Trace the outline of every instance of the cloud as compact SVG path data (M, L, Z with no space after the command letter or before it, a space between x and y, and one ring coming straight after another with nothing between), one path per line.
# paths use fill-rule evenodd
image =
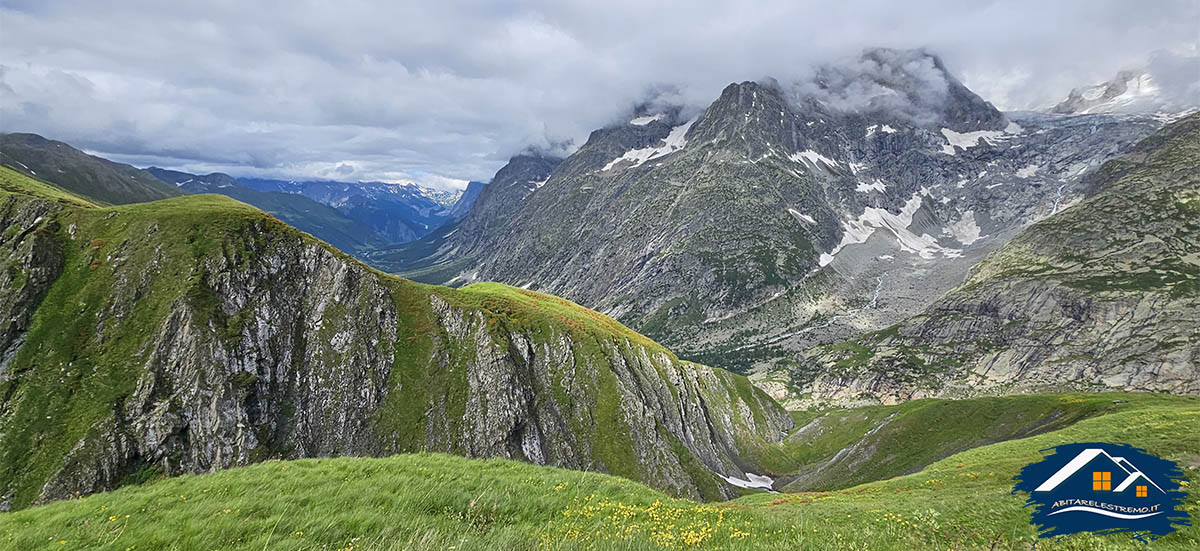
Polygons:
M902 50L872 49L863 55L816 66L813 76L797 80L792 91L799 98L816 100L838 111L853 112L887 112L922 123L936 121L949 93L950 83L944 70L937 66L935 58L918 49ZM899 94L899 90L908 91L907 95Z
M705 106L730 82L774 77L785 83L809 74L814 64L854 55L865 47L926 48L942 57L949 71L1002 110L1052 105L1077 86L1107 80L1120 69L1145 63L1154 50L1196 51L1197 3L1188 0L1145 3L1109 1L917 2L804 3L782 0L749 3L609 1L603 4L557 1L473 2L208 2L9 0L0 9L0 130L37 132L121 160L198 170L222 170L237 175L363 179L419 179L454 188L469 179L488 180L510 155L531 146L550 151L585 140L590 131L626 115L646 99ZM843 101L872 96L871 81L848 81Z

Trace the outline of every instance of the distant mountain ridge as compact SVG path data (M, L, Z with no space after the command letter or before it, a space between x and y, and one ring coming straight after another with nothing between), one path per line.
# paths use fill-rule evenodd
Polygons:
M243 186L235 178L223 173L200 175L151 167L145 170L160 180L175 185L187 193L213 193L227 196L260 208L296 228L309 233L347 253L358 254L388 245L389 241L365 224L347 217L337 210L301 195L276 192L262 192Z
M336 209L345 216L368 226L392 243L401 243L415 240L433 231L452 218L451 213L461 194L430 189L412 183L400 184L377 182L293 181L252 178L242 178L238 181L248 188L264 191L299 194Z
M468 213L486 185L484 182L474 181L470 181L466 187L455 202L449 213L449 217L455 220L463 218Z
M15 133L0 135L0 162L27 175L51 182L63 188L91 199L110 204L124 204L150 201L183 195L181 191L160 181L147 172L128 165L117 163L85 153L64 143L47 139L35 134Z

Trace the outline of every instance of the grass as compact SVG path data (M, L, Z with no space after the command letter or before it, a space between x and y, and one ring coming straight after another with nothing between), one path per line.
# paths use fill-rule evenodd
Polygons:
M1130 443L1181 463L1194 481L1200 461L1200 403L1195 399L1128 395L1128 405L1037 436L989 445L952 455L915 474L864 484L840 491L749 495L727 503L705 504L670 497L624 479L497 460L472 460L437 454L410 454L381 459L340 458L266 463L204 475L163 479L106 493L0 515L0 542L14 549L381 549L594 549L598 550L669 549L1033 549L1036 535L1023 508L1024 496L1010 494L1012 478L1022 466L1039 458L1039 450L1062 443L1099 440ZM1200 528L1191 526L1146 546L1123 536L1078 536L1062 541L1036 541L1038 550L1194 549L1200 539ZM1200 499L1192 485L1187 506L1194 514Z
M753 456L771 476L780 477L790 490L833 490L913 472L952 454L984 445L1056 430L1095 416L1109 415L1154 405L1200 405L1200 401L1188 398L1130 393L1102 393L1098 394L1061 394L974 398L961 400L929 399L911 401L897 405L799 412L795 432L780 445L746 446L756 451ZM808 474L795 480L788 475L799 472Z
M22 194L52 200L67 205L81 207L96 207L102 204L81 197L58 186L29 177L7 166L0 165L0 191Z
M674 357L669 351L657 343L605 315L559 297L497 283L489 282L469 285L457 291L443 292L444 296L456 304L503 315L508 321L533 326L551 321L564 325L577 332L583 332L608 338L623 338L656 352L662 352Z

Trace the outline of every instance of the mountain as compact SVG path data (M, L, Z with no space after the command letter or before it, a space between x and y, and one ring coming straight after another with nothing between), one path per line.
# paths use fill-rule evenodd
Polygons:
M25 174L54 184L84 197L109 204L123 204L145 202L183 195L181 191L160 181L147 172L128 165L117 163L87 154L64 143L50 140L34 134L13 133L0 135L0 163Z
M818 69L812 79L785 86L773 81L730 84L704 111L676 108L645 112L593 132L586 143L564 160L518 155L481 194L475 208L453 229L368 256L374 266L426 282L456 285L491 280L557 294L606 313L668 345L687 358L740 371L780 367L798 351L888 326L915 314L961 281L970 267L1028 225L1082 198L1081 177L1162 125L1154 116L1004 114L968 90L929 52L872 49L852 61Z
M257 209L220 195L192 195L139 205L97 209L6 169L4 190L0 196L0 382L0 504L5 510L108 489L154 476L205 472L277 458L390 455L401 452L440 451L471 457L498 457L624 476L676 495L713 499L732 497L741 491L726 479L746 480L759 465L751 451L778 441L793 424L787 412L742 376L680 360L663 347L607 317L560 298L496 284L473 285L459 290L421 285L379 273Z
M1200 109L1200 56L1182 56L1166 52L1156 52L1145 66L1118 72L1116 76L1108 81L1085 87L1073 89L1067 97L1050 110L1055 113L1077 114L1096 113L1180 113Z
M498 171L491 183L482 187L467 215L455 223L447 224L417 241L372 252L366 256L366 261L377 268L392 272L404 272L405 276L417 281L436 284L451 282L459 278L463 271L475 265L478 247L488 247L490 237L506 231L510 214L520 209L523 199L544 184L562 159L535 151L527 151L514 157Z
M302 195L276 192L262 192L245 187L232 177L222 173L214 173L203 176L153 167L145 170L162 181L178 186L182 190L192 194L211 193L223 195L257 207L298 229L305 231L347 253L358 254L364 251L386 246L388 241L365 224L348 218L335 209L317 202Z
M899 400L932 395L951 396L1073 389L1115 389L1200 394L1200 250L1200 115L1190 115L1147 138L1122 157L1108 162L1089 179L1095 195L1031 226L972 269L968 279L917 316L892 327L842 343L817 348L795 361L791 379L795 390L816 400Z
M463 218L468 213L486 185L485 182L471 181L455 203L448 215L451 219L457 220Z
M336 209L346 217L371 227L391 243L401 243L415 240L435 230L451 218L450 213L459 197L459 193L434 190L411 183L398 184L379 182L288 181L248 178L243 178L238 181L248 188L260 191L299 194Z

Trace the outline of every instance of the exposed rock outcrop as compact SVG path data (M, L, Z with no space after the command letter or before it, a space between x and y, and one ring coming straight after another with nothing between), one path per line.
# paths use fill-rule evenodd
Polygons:
M380 274L254 209L216 196L196 196L118 209L65 208L43 200L1 193L5 262L21 269L0 275L3 291L5 361L0 387L0 493L11 508L106 489L157 474L199 473L268 459L442 451L474 457L504 457L622 475L680 495L718 499L735 494L717 475L740 476L753 467L740 455L740 442L778 441L792 424L786 412L740 376L679 360L657 344L596 313L554 297L498 285L475 286L462 290L428 287Z
M975 268L967 280L920 315L895 326L852 341L815 349L800 359L792 381L815 400L888 402L928 396L952 396L1062 389L1112 389L1200 394L1200 221L1200 116L1194 115L1170 125L1138 144L1130 154L1105 164L1090 182L1097 195L1030 227Z

